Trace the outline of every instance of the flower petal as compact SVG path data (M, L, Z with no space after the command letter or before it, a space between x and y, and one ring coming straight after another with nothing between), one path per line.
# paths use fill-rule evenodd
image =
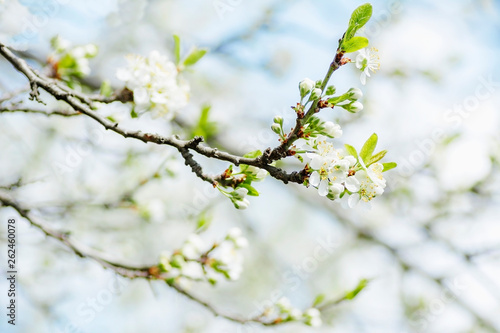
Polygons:
M310 176L309 181L310 184L314 186L318 186L320 182L320 176L318 172L314 171Z
M328 193L328 180L322 180L319 185L318 190L318 192L320 196L326 196Z

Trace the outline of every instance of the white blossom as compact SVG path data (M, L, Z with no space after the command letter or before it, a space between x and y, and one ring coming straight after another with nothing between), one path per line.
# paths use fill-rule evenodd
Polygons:
M310 158L309 166L313 170L309 178L309 184L318 188L318 192L320 196L325 196L330 195L332 199L338 198L340 194L344 191L345 183L348 177L349 169L356 163L356 159L349 155L344 155L344 151L335 149L332 143L326 141L325 137L318 137L315 144L316 148L314 152L305 154ZM349 181L349 187L351 182Z
M214 251L209 254L209 257L215 260L218 265L218 269L225 271L231 280L237 280L240 276L242 272L243 268L243 256L242 254L233 241L229 240L228 241L224 241L216 247Z
M181 269L181 274L186 277L197 280L197 279L201 279L204 277L204 273L202 267L198 262L190 261L189 260Z
M189 97L189 85L178 76L178 70L174 63L168 60L166 56L161 55L156 51L152 51L148 58L136 55L131 55L127 56L128 67L117 69L117 78L125 82L125 86L133 92L134 96L134 102L140 111L151 111L154 117L166 116L167 117L173 117L174 113L186 105Z
M191 234L186 241L183 246L181 250L181 252L185 258L190 259L194 259L199 258L199 256L203 253L206 248L206 246L203 240L196 234Z
M374 47L370 49L366 48L360 50L356 58L356 67L362 72L360 78L362 84L365 85L366 83L366 78L371 76L370 71L375 73L380 67L379 57L377 53L379 51Z
M356 172L355 177L359 184L359 188L358 192L350 196L348 202L350 207L353 207L361 200L365 202L369 202L370 201L377 196L382 195L386 186L386 181L383 177L382 173L383 169L383 165L379 163L375 163L366 168L362 163L363 169Z

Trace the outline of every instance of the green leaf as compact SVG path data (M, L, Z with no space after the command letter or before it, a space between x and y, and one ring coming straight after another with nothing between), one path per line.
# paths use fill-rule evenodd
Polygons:
M209 117L211 109L211 105L204 105L201 110L200 115L198 122L194 127L191 134L192 137L197 136L203 136L207 140L208 140L217 134L217 123L209 120Z
M104 80L101 85L100 90L100 94L106 97L110 97L112 95L113 91L109 80Z
M253 151L248 153L242 156L245 158L256 158L263 154L262 153L260 150L255 150L257 151Z
M174 49L175 63L178 65L180 61L180 37L177 35L173 35L174 41Z
M388 150L384 150L372 156L369 162L366 166L368 167L370 165L379 161L386 155L387 151Z
M212 220L212 218L211 217L207 215L205 211L203 211L198 217L197 225L196 228L196 232L198 233L203 231L207 229L209 226Z
M243 183L238 186L238 187L242 187L247 189L248 190L248 194L246 195L253 196L259 196L259 192L253 187L249 184L245 183Z
M378 137L374 132L368 139L363 146L361 150L359 155L362 159L365 164L369 163L369 162L376 147L378 141Z
M183 65L186 66L191 66L195 64L207 53L208 49L203 49L193 48L191 52L188 55L183 62Z
M323 294L318 294L313 303L312 307L316 307L317 306L323 302L325 298L325 295Z
M347 42L354 37L357 31L361 28L368 22L371 17L373 11L372 4L367 3L360 6L356 9L353 12L350 19L348 28L346 32L342 41L342 45Z
M341 48L344 52L349 53L357 51L364 48L368 46L369 42L367 38L363 37L352 37L351 39L343 43Z
M74 69L77 67L77 63L73 56L69 55L71 54L67 54L63 56L58 63L58 69L67 69L71 68Z
M362 27L368 22L372 15L373 9L372 5L369 3L365 3L354 10L351 16L349 23L349 27L354 26L356 27L356 30L358 30Z
M385 172L394 168L397 167L397 163L393 162L387 162L389 163L385 163L381 164L383 165L383 172Z
M352 146L348 144L343 145L345 146L346 150L348 153L356 158L357 161L358 159L358 154L355 148Z
M130 112L131 118L137 118L138 116L138 114L136 112L134 107L133 107Z
M346 299L351 300L357 296L368 284L369 281L366 279L362 279L358 284L355 289L346 293L345 298Z
M350 94L348 93L343 93L345 94L335 97L331 97L333 98L328 99L328 103L337 104L346 100L350 97Z
M335 94L336 90L335 86L331 85L326 88L326 92L325 94L326 96L330 96Z

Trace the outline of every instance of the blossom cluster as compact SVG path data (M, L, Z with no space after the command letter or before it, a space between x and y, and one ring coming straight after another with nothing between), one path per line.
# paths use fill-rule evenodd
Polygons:
M71 79L71 77L82 77L90 74L89 60L97 55L98 49L96 45L90 44L79 46L72 46L70 42L58 36L51 39L51 46L54 52L48 59L48 63L52 65L52 76L62 79L67 80Z
M343 94L334 97L336 90L334 86L325 87L326 83L306 78L299 82L300 102L293 108L297 113L298 120L303 119L298 135L300 139L294 141L289 152L302 162L306 162L305 170L308 176L305 181L305 185L317 188L319 195L344 203L350 207L354 207L359 201L369 202L374 198L383 194L387 182L381 173L395 167L396 163L377 163L385 156L386 151L373 154L378 139L375 133L370 137L358 154L354 147L345 144L345 149L337 148L328 140L340 138L343 133L341 126L331 121L324 121L309 112L305 114L306 108L310 102L310 110L315 109L315 113L322 108L340 107L352 113L356 113L363 110L363 104L359 101L363 96L362 90L353 87ZM375 72L379 66L376 49L362 48L358 53L356 60L356 67L362 71L361 78L362 83L366 84L366 77L370 77L370 71ZM283 131L283 118L275 117L271 129L280 136L280 141L286 142L290 136ZM359 49L352 43L341 44L347 49ZM364 43L364 38L357 38L350 37L360 43ZM349 58L344 64L350 62Z
M281 297L272 307L267 308L261 316L271 322L281 322L300 321L307 325L314 327L318 327L322 325L321 314L317 308L313 307L309 308L304 311L293 307L289 299L285 297Z
M382 195L386 186L386 181L383 176L384 166L380 163L374 162L367 167L362 159L349 154L346 150L334 147L333 143L327 141L327 136L320 136L296 142L294 148L298 153L307 163L307 169L310 173L308 184L317 188L318 192L320 196L325 196L332 200L336 200L340 199L350 207L354 207L359 201L369 202L376 197Z
M240 209L247 209L250 203L246 196L258 196L259 192L252 186L252 183L262 181L269 173L265 170L252 166L241 164L239 172L233 172L232 166L225 170L222 176L222 181L226 184L232 184L233 190L231 191L226 190L223 185L218 185L217 188L220 192L231 200L235 208ZM262 154L260 151L255 151L245 155L243 157L254 158Z
M148 57L144 57L139 55L131 55L127 56L127 66L117 70L117 75L118 79L125 82L125 86L133 92L135 107L137 113L142 113L147 111L151 112L153 117L161 117L172 118L178 110L187 105L189 97L190 88L187 82L183 80L178 74L178 69L176 65L165 56L156 51L152 51Z
M165 280L169 283L185 283L190 280L197 281L207 281L214 285L223 277L229 280L237 280L242 272L243 258L241 250L248 246L248 240L242 236L242 231L238 228L231 228L222 242L211 244L207 243L197 234L191 234L184 243L181 248L172 252L164 252L160 257L158 266Z

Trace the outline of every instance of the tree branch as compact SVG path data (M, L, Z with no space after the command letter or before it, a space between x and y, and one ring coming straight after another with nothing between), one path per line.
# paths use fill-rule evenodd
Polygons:
M177 136L173 136L165 137L158 134L146 133L139 131L130 131L120 127L118 123L113 122L103 117L93 110L93 102L96 98L87 96L62 85L56 81L39 74L33 69L22 59L16 56L11 50L0 42L0 54L6 59L19 71L26 76L30 83L32 99L39 100L38 88L42 88L58 100L64 101L68 104L76 111L86 115L98 122L106 129L114 132L126 138L132 138L146 143L151 142L160 145L168 145L176 148L181 152L186 149L195 151L198 153L207 157L229 162L235 165L245 164L254 166L268 171L271 176L285 183L291 182L298 183L302 183L307 175L303 171L288 173L282 169L269 165L269 162L260 158L247 158L220 151L216 148L213 148L202 145L203 138L196 138L189 140L182 140ZM212 177L208 177L205 179L201 179L212 183ZM191 160L186 162L192 166L193 167Z
M288 135L286 139L282 143L282 144L272 150L269 147L260 158L264 163L270 163L276 160L279 160L286 157L288 150L294 142L300 138L303 127L312 116L319 111L318 105L320 100L318 99L313 102L304 116L297 115L296 124L293 130ZM326 74L323 80L320 88L323 93L332 75L342 64L342 59L344 54L339 48L336 53L334 60L332 61Z
M69 232L56 231L48 226L42 221L31 214L29 209L24 207L7 195L0 193L0 202L1 206L13 208L21 216L29 222L33 226L40 230L47 236L57 240L74 253L80 257L94 260L103 267L111 269L117 274L123 277L131 279L141 278L151 280L165 280L161 274L156 274L156 266L141 267L118 263L103 257L103 255L98 253L92 249L85 246L72 239ZM282 322L268 322L261 320L257 317L248 319L221 313L208 303L198 298L181 287L177 284L173 283L168 285L186 297L196 302L204 307L216 316L224 318L228 320L242 324L254 322L267 326L277 325ZM14 183L13 185L5 187L15 187Z
M16 113L14 112L31 113L40 114L48 116L57 115L59 116L70 117L81 115L81 113L76 112L72 112L60 110L55 110L50 112L46 112L42 110L33 109L29 108L23 108L9 107L7 108L0 108L0 113Z

